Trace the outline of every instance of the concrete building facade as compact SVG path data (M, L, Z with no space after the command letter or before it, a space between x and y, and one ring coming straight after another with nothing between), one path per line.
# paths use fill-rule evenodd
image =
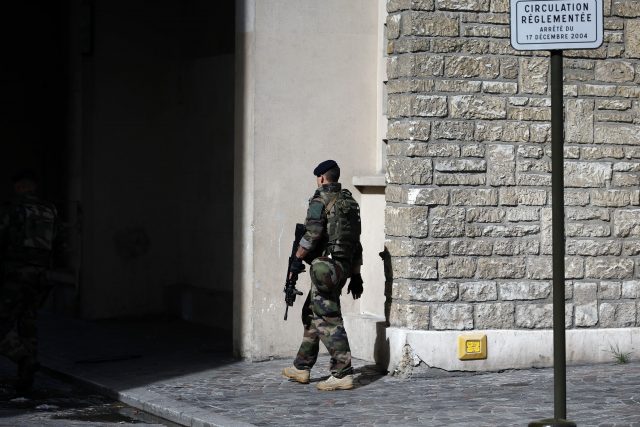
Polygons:
M320 161L331 158L338 162L342 171L341 180L363 206L362 215L367 228L364 236L366 269L363 273L367 289L361 300L355 301L343 297L343 310L358 317L362 313L376 314L378 319L384 314L384 274L379 254L384 248L384 204L383 149L378 117L382 111L382 30L385 13L383 2L369 0L312 2L247 0L238 3L238 55L236 96L235 209L235 262L234 347L239 355L257 360L295 354L302 338L302 328L299 315L304 296L289 311L289 321L282 321L285 309L283 291L296 222L304 222L308 200L315 190L314 168ZM297 286L306 293L309 287L308 275L303 275Z
M552 318L551 173L549 52L517 52L510 46L509 1L414 1L390 0L388 4L388 111L389 121L386 201L386 246L393 259L393 300L391 312L392 366L400 364L403 358L447 369L489 369L548 365L552 363L551 336ZM565 138L566 300L567 355L570 362L599 361L609 359L611 346L639 356L638 340L640 283L638 225L640 221L639 95L640 47L637 36L637 1L604 1L604 44L596 50L564 51ZM487 334L488 359L462 362L455 357L457 331L472 331Z
M303 178L322 158L333 157L343 165L345 185L354 187L363 206L366 290L362 301L342 300L354 355L403 371L422 365L463 371L552 365L550 82L548 52L516 52L509 44L509 5L507 1L393 0L381 2L320 3L308 8L282 1L245 3L243 75L241 94L247 107L235 131L246 132L237 139L236 173L241 173L236 202L236 228L243 236L236 248L236 347L240 353L256 359L294 354L301 334L300 326L278 320L284 307L276 283L282 282L283 271L272 267L286 265L294 223L302 219L311 184L273 187L259 179L269 166ZM638 130L639 63L636 2L604 1L605 43L597 50L565 51L565 171L567 236L566 315L568 362L608 361L613 347L637 355L639 334L638 222L640 213ZM457 357L458 339L469 332L487 336L487 359L462 361ZM294 160L284 147L300 147L292 141L304 134L304 151ZM316 75L316 68L341 72L325 83ZM301 122L308 108L314 109L314 123ZM300 205L280 212L280 205L297 199ZM306 45L303 52L291 44L296 35ZM274 69L288 84L274 84ZM314 108L322 98L332 108ZM378 252L387 252L386 270ZM342 98L347 84L351 88L348 100ZM333 114L349 114L348 123ZM317 28L317 16L322 16L323 28ZM333 54L319 59L318 50ZM362 78L378 78L367 86ZM263 65L277 57L278 65Z
M46 6L12 5L16 28L37 22L27 38L4 37L11 60L3 71L2 136L16 142L0 160L2 177L7 180L13 168L30 166L42 173L44 195L57 202L71 233L53 308L90 319L171 314L219 328L239 356L255 360L293 356L301 340L300 299L284 321L283 287L295 224L302 221L316 182L311 171L321 161L333 157L342 167L342 182L362 205L365 293L359 301L343 294L343 311L354 355L396 371L423 366L470 370L550 365L551 361L551 177L549 56L544 52L516 52L509 45L509 2L504 0L316 0L141 1L70 0ZM596 50L565 51L565 171L567 235L566 326L570 362L609 360L612 346L640 357L640 115L640 8L635 0L604 0L604 45ZM461 334L487 335L487 359L461 361L456 352ZM308 291L309 278L299 280L299 289ZM11 188L2 186L0 197L7 198ZM33 44L47 52L34 57Z

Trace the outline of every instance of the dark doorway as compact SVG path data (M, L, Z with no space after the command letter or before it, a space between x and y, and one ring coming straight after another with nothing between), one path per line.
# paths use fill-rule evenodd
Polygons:
M64 1L14 2L2 11L2 63L0 71L0 136L3 148L0 158L0 200L10 196L9 178L15 169L29 167L41 174L43 196L58 203L66 224L72 228L68 251L59 266L63 272L54 309L90 320L168 315L228 331L232 325L233 152L235 33L234 1L182 0L72 0Z
M231 330L232 275L230 253L232 235L233 165L234 2L163 0L151 2L140 0L84 0L74 15L81 59L74 74L80 76L79 116L73 126L81 128L81 144L77 144L82 172L81 197L84 215L82 278L79 300L83 317L94 318L139 316L157 313L172 313L187 320Z
M68 43L66 38L68 25L68 8L65 2L42 2L11 2L4 5L0 20L0 42L2 59L0 66L0 137L3 149L0 158L0 200L7 200L11 195L10 177L20 169L32 169L41 181L41 192L49 199L64 200L66 196L66 143L68 71L67 66Z

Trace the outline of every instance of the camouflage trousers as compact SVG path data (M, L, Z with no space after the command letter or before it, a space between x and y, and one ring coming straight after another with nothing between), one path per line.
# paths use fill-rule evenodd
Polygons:
M8 280L0 286L0 353L16 363L26 362L34 364L37 360L37 332L36 319L39 299L37 287L31 283Z
M351 356L349 344L341 313L340 302L341 290L347 280L340 263L326 257L319 257L312 262L310 272L312 285L302 310L302 320L304 327L303 339L293 365L298 369L311 369L317 361L320 340L330 353L331 360L330 364L331 374L339 378L352 373Z

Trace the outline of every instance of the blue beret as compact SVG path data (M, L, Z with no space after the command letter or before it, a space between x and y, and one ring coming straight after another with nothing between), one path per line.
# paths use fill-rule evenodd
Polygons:
M318 177L322 175L331 169L338 166L338 164L333 160L326 160L322 162L313 170L314 175Z

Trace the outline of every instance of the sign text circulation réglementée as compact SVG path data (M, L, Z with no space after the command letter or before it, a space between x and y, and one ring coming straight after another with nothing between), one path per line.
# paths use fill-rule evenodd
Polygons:
M524 13L520 18L522 24L534 24L585 23L592 22L593 14L590 10L589 3L586 2L582 3L570 3L550 4L546 3L538 4L526 4L523 9Z

